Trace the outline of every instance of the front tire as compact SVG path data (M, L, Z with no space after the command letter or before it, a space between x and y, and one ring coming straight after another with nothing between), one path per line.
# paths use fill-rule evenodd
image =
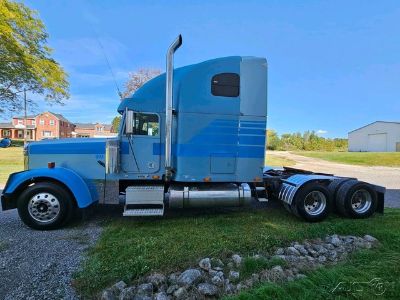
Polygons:
M47 230L59 228L69 220L72 214L73 209L73 205L71 197L68 191L58 184L47 182L39 182L41 183L36 183L24 190L19 197L17 203L18 212L21 219L26 225L34 229L43 230Z

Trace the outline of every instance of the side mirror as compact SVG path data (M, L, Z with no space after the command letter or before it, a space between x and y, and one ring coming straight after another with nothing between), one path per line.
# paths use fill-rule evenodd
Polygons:
M133 134L134 116L134 112L131 110L126 110L125 117L125 133L128 134Z
M0 148L6 148L10 146L11 144L11 140L9 138L5 138L1 140L0 143Z

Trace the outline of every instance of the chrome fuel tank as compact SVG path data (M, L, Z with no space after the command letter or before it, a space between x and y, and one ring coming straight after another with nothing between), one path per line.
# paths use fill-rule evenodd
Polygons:
M214 184L212 185L198 185L194 186L174 185L170 186L167 195L170 208L211 207L245 206L249 204L251 200L251 190L248 184L243 183L239 185L231 183L225 184Z

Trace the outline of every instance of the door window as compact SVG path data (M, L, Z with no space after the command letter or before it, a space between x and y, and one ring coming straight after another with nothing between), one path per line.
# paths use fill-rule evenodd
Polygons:
M159 119L158 115L154 114L140 113L134 113L133 130L133 134L135 135L156 136L159 134Z

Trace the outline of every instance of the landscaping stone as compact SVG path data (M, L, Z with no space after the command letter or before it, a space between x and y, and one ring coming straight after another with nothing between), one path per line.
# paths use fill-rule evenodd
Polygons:
M136 289L135 286L131 286L131 287L124 288L121 292L119 298L119 300L130 300L134 298Z
M234 254L233 256L232 254L232 259L236 267L239 267L240 266L242 261L242 257L240 255L236 254Z
M211 259L209 258L204 258L199 261L199 267L204 270L209 271L211 268Z
M153 293L153 285L150 283L142 283L144 284L140 284L137 288L135 298L143 297L141 298L151 297Z
M188 286L196 283L201 279L202 275L200 271L196 269L189 269L185 271L179 276L177 281L180 286Z
M221 268L225 267L224 266L224 264L221 259L215 258L211 258L211 265L212 269Z
M179 300L183 300L188 298L188 293L186 289L187 288L181 287L179 288L175 291L173 295L174 295L175 299Z
M166 283L166 276L160 273L155 273L147 277L147 281L151 283L152 285L158 289L159 288L165 283Z
M288 255L294 255L299 256L300 254L300 252L294 247L287 247L285 253Z
M200 283L197 288L200 293L205 296L214 296L218 294L218 288L214 284L204 283Z
M104 300L112 300L116 299L125 300L129 299L140 300L154 299L158 300L175 299L179 300L188 299L202 299L210 297L214 299L224 295L231 295L243 290L254 286L260 282L279 282L296 280L308 277L302 273L329 264L335 264L346 257L352 252L359 249L371 248L379 241L375 238L366 234L364 237L331 235L323 239L306 240L302 243L294 242L290 247L277 249L271 259L284 259L287 263L285 267L277 265L269 269L264 269L241 280L241 275L238 271L244 259L238 254L233 254L226 264L219 258L204 258L199 261L199 268L190 268L181 273L177 272L167 274L155 273L138 280L141 284L137 287L133 286L127 287L125 282L119 281L99 294L97 298ZM255 259L270 259L262 255L258 254L249 257Z
M235 271L231 271L230 270L229 275L228 279L232 282L235 282L239 280L240 274L239 272Z

